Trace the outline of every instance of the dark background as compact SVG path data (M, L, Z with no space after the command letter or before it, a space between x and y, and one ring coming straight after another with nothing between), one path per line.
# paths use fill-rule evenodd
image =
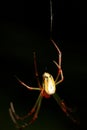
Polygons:
M23 115L29 111L32 107L36 100L38 96L39 92L35 91L29 91L18 83L14 76L16 75L23 81L28 84L37 88L37 84L35 79L33 59L33 52L36 51L38 68L41 82L41 76L45 70L51 73L55 78L57 71L57 67L53 64L52 60L57 60L57 54L55 49L50 41L50 9L49 0L40 1L40 0L34 1L36 0L28 1L20 0L10 1L6 1L0 2L0 62L0 130L5 130L6 128L10 130L15 130L14 125L10 118L8 110L10 102L14 102L15 108L18 113ZM86 77L87 71L87 47L86 49L87 39L86 37L87 33L87 19L86 21L87 13L86 4L84 1L72 0L71 1L67 0L66 1L62 0L53 0L53 30L52 35L54 40L59 47L62 52L62 67L64 75L64 82L60 84L57 88L57 92L60 97L65 100L66 104L71 107L76 109L76 116L78 116L81 122L83 128L85 124L86 114L86 108L87 110L86 104L87 98L86 87L87 75ZM43 129L52 130L76 130L80 128L80 126L75 125L68 119L54 100L53 98L48 99L43 99L43 100L39 114L39 116L35 123L25 129L36 130Z

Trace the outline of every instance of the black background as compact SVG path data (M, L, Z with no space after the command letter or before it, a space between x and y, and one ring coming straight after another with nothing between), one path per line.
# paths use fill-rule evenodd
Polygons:
M36 52L37 58L38 69L40 77L41 82L41 76L45 70L51 73L55 78L57 71L56 67L51 60L57 60L57 54L55 49L50 41L50 4L49 0L40 1L40 0L27 1L19 0L11 1L7 1L0 2L0 62L0 120L0 129L5 130L3 129L16 130L10 118L8 110L10 102L14 102L16 110L20 115L20 113L25 114L30 110L37 98L39 93L36 91L29 91L18 83L14 76L16 75L22 80L26 83L32 86L37 87L37 83L36 82L34 73L33 54L34 50ZM74 106L77 110L76 114L79 118L84 127L86 116L86 98L87 100L86 86L87 76L86 78L87 68L87 47L86 49L87 39L86 37L87 33L87 19L86 21L87 14L86 3L83 1L73 0L69 1L59 0L53 0L53 29L52 36L54 40L59 47L62 52L62 67L64 75L64 82L60 84L57 88L57 92L61 98L63 98L67 104L73 108ZM72 130L79 129L80 126L73 124L65 115L61 110L55 101L51 98L49 99L44 99L42 103L40 111L39 116L36 122L27 128L26 129L36 130L41 129L54 130L52 129Z

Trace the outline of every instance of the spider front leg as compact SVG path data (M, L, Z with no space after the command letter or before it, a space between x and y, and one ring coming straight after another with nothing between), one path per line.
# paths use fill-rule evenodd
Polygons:
M62 54L59 48L54 41L54 40L51 39L51 40L57 51L59 56L58 59L58 63L61 68L61 56Z
M61 81L59 82L62 82L63 78L63 73L61 67L61 58L62 54L59 48L54 41L54 40L51 39L51 41L55 47L57 51L58 55L58 63L55 61L53 61L56 65L58 68L58 72L56 77L55 82L57 82L59 77L61 74ZM58 84L59 83L57 83L57 84Z
M61 68L57 63L56 61L53 61L58 68L59 71L58 72L57 79L56 77L55 84L57 85L63 81L64 79L63 72ZM58 82L59 75L61 76L61 78Z

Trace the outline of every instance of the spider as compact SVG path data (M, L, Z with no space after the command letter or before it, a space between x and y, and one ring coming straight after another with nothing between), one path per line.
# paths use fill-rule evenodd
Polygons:
M75 121L70 114L72 112L71 108L68 108L64 102L65 101L61 100L59 96L57 95L56 90L57 85L61 83L64 79L63 72L61 66L61 52L59 48L55 42L53 42L55 41L51 39L51 42L54 46L58 54L58 62L54 61L53 61L56 66L57 66L58 70L56 79L54 80L53 76L49 73L48 72L44 72L44 74L42 76L42 84L40 84L39 77L37 69L36 56L34 52L34 60L35 74L37 81L38 87L34 88L36 87L31 87L26 84L23 82L17 77L16 77L17 79L20 83L22 85L28 89L31 90L36 90L40 91L40 93L37 99L35 104L31 110L28 114L22 117L17 115L14 108L13 104L11 101L9 111L11 118L18 129L19 128L24 128L35 121L37 119L41 104L42 98L49 98L50 96L54 96L53 97L56 101L64 113L71 119L75 122ZM17 120L21 120L22 121L32 114L34 114L34 115L31 121L27 123L24 123L21 127L18 123Z

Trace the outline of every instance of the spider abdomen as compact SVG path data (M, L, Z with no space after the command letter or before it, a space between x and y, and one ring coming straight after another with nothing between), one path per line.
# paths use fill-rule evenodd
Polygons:
M52 75L46 72L43 74L43 85L42 83L43 87L43 88L48 95L51 95L55 93L56 89L55 83L54 79Z

